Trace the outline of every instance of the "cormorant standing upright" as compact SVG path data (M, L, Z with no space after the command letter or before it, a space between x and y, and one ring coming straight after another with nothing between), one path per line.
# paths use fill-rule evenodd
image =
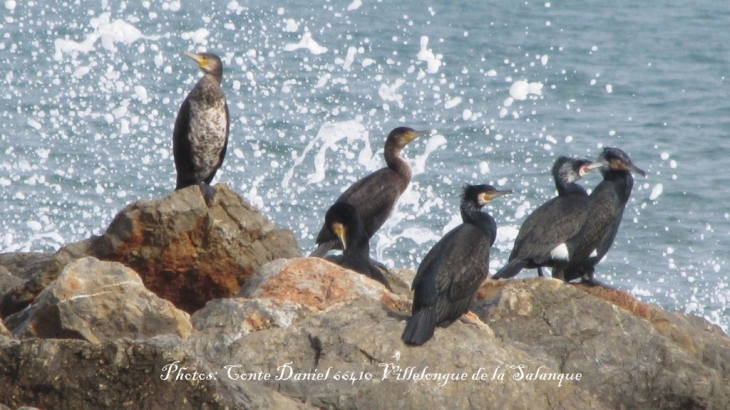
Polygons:
M384 155L387 166L359 180L349 187L335 202L345 202L354 206L360 215L368 240L380 228L390 215L398 199L408 186L412 175L411 167L400 155L401 150L409 143L419 137L430 133L430 131L416 131L407 127L399 127L392 130L385 141ZM317 236L316 241L318 247L310 256L323 256L331 249L342 249L338 239L323 225Z
M369 255L370 248L368 239L361 219L355 207L345 202L337 202L328 209L325 218L325 225L331 233L338 238L343 249L343 254L336 256L327 259L343 267L365 275L381 283L391 290L391 286L381 271L371 261Z
M436 326L445 327L467 312L480 284L488 275L490 247L494 244L497 228L495 220L487 213L480 212L481 208L494 198L513 192L509 191L499 191L489 185L467 185L464 189L460 206L463 223L446 234L427 254L420 265L412 285L414 292L412 312L401 339L407 344L422 345L433 336Z
M564 242L578 232L584 222L588 206L588 195L585 189L576 182L588 172L603 165L603 162L592 162L586 159L561 156L556 159L552 168L552 175L559 195L551 199L533 211L523 222L513 246L508 263L494 275L492 279L512 278L524 268L531 269L537 268L539 276L543 276L542 267L553 267L553 262L550 253L555 247Z
M569 281L583 277L584 282L596 285L602 285L593 278L594 268L606 254L612 245L620 225L625 207L629 199L633 185L633 179L631 171L646 177L645 172L634 165L628 155L623 151L617 148L605 147L599 158L605 165L600 169L604 179L591 193L585 222L579 231L565 242L559 245L551 252L556 261L552 276Z
M177 177L176 190L198 184L207 203L212 203L216 190L209 185L223 162L227 148L230 124L229 113L225 97L220 87L222 79L222 64L219 57L211 53L203 53L197 54L185 52L187 56L191 58L198 64L204 75L186 97L181 106L176 119L173 135L173 153Z

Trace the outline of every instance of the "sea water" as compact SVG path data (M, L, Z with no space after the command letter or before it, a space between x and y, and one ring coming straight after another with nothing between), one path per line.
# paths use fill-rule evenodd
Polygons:
M730 6L714 0L589 4L573 1L472 2L375 0L250 2L244 1L5 1L0 4L0 204L0 252L54 251L64 244L101 233L120 209L139 198L161 198L176 185L170 138L179 105L202 73L182 51L211 51L221 56L225 67L223 87L232 117L228 155L215 181L227 183L278 225L293 230L305 254L311 251L326 209L349 184L383 166L382 149L386 134L398 125L434 131L403 150L414 169L414 178L391 218L372 240L373 256L390 265L415 269L427 250L446 232L460 222L457 203L464 183L487 183L515 192L487 206L500 227L489 265L493 272L505 263L520 224L531 211L556 194L549 171L557 155L597 157L603 146L621 147L648 176L637 179L613 247L597 269L597 278L667 309L700 315L728 330L730 323L729 250L730 120ZM581 181L589 190L601 181L595 171Z

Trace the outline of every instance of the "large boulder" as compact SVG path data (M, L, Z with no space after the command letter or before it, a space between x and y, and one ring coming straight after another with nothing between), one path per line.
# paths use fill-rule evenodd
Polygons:
M80 340L38 339L14 340L0 338L0 402L13 408L29 405L45 409L232 409L306 409L311 407L287 398L272 390L256 384L233 386L226 384L216 373L219 369L213 368L193 355L180 339L170 336L138 341L123 338L95 345Z
M283 306L279 313L255 314L243 301L211 303L193 317L196 330L189 341L198 355L222 371L231 384L241 386L257 383L319 408L336 409L424 408L471 408L495 402L506 408L557 408L576 409L606 408L600 401L576 382L555 380L550 382L514 380L520 364L533 371L541 366L543 372L558 373L557 369L517 348L502 343L488 327L457 322L448 328L437 330L436 336L423 347L407 347L399 339L406 323L408 303L367 277L317 258L303 258L273 262L264 266L240 292L251 302L277 301L276 305L266 304L267 310L274 306ZM251 331L250 319L254 316L271 318L270 325ZM423 373L428 379L441 376L441 380L414 380ZM227 318L233 318L233 325L226 325ZM301 305L310 309L303 315Z
M481 290L482 299L472 308L503 342L522 350L532 357L540 359L550 367L568 373L581 372L586 376L581 382L582 387L597 394L605 404L613 408L695 409L725 408L730 401L730 378L728 372L730 353L730 339L717 333L717 329L702 320L682 315L671 314L644 304L624 292L601 289L582 289L548 277L535 279L488 282Z
M4 317L24 309L47 286L56 278L66 264L85 256L92 256L102 260L119 262L135 270L141 277L146 287L161 297L171 301L179 308L191 313L201 308L209 300L233 296L257 268L272 260L300 256L300 251L292 231L278 229L256 209L223 184L218 184L214 203L207 207L197 185L177 191L159 200L140 200L129 205L119 212L103 235L65 246L47 262L47 268L31 276L27 282L16 286L0 298L0 315Z
M57 279L43 291L27 309L6 318L5 322L17 338L35 337L48 338L77 338L96 344L121 337L148 338L163 334L173 334L186 339L192 330L188 314L175 308L170 302L160 298L145 288L139 276L132 270L117 262L103 262L91 257L85 257L67 265Z

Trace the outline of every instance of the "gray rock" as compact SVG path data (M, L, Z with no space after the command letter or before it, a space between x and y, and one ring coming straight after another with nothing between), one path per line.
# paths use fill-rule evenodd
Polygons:
M8 269L3 266L0 266L0 295L2 295L12 288L21 284L25 281L24 280L13 275Z
M198 351L206 360L223 369L222 375L235 385L244 386L253 382L237 380L243 374L269 374L270 380L258 383L296 399L326 409L440 408L465 409L490 407L497 404L503 408L548 408L581 409L604 408L599 400L573 382L511 380L518 371L509 365L524 365L533 372L541 365L544 372L554 371L524 352L500 342L489 329L459 322L445 329L439 329L434 339L421 348L406 347L399 338L404 326L403 316L393 315L371 298L363 298L341 308L310 317L287 328L273 328L249 334L236 340L220 341L214 356L205 351ZM467 380L440 381L436 380L397 380L398 370L391 366L400 366L404 377L407 368L413 366L417 374L443 375L458 374ZM495 372L504 374L504 380L491 380ZM357 380L343 380L345 373L354 376ZM308 377L320 377L322 380L302 380ZM196 333L191 339L207 337ZM479 380L478 374L485 374L486 380Z
M71 244L66 246L54 254L6 254L6 262L10 268L18 270L23 278L28 279L5 290L0 296L0 318L4 318L23 309L33 302L37 296L42 290L56 279L65 265L84 256L92 239Z
M27 279L47 269L52 261L53 253L27 252L19 252L17 253L4 253L0 254L0 266L4 267L16 277L22 279Z
M87 256L67 265L58 278L42 292L28 308L6 318L5 322L17 338L37 337L46 338L79 338L96 344L119 337L146 338L161 334L174 334L184 338L188 337L192 329L187 313L178 310L168 301L161 299L145 288L139 276L129 268L114 262L103 262Z
M215 375L218 369L212 368L192 355L178 338L167 337L134 342L128 339L119 339L96 345L77 340L32 339L22 340L0 339L0 402L13 407L28 405L49 409L207 409L304 409L309 407L286 398L276 392L256 384L241 386L228 386Z
M252 299L237 298L233 299L220 299L209 302L204 308L199 310L192 315L191 320L196 336L194 343L197 351L205 352L206 356L215 357L222 346L227 346L239 339L253 332L276 327L285 328L299 321L316 313L315 309L286 300L269 298L259 299Z
M0 321L0 338L4 337L9 338L13 337L12 336L11 332L7 329L2 321Z
M620 307L608 300L613 299L623 300L628 294L616 291L603 291L599 298L561 281L545 278L509 281L495 292L476 304L473 310L490 326L501 340L546 363L549 367L570 373L581 372L586 376L581 382L582 388L595 393L608 407L631 409L656 409L725 408L730 401L730 384L727 375L727 349L730 345L727 337L716 334L711 328L704 331L710 336L697 332L683 334L680 328L673 325L670 330L665 320L660 331L653 321L651 309L638 302ZM708 344L716 347L704 347L699 355L694 347ZM724 360L725 364L706 365L711 360ZM689 320L687 329L697 329L697 323Z

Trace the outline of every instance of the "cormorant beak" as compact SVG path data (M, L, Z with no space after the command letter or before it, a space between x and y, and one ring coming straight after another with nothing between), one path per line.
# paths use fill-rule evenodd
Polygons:
M405 141L408 143L422 136L426 135L431 134L432 130L425 130L421 131L416 131L408 132L405 136Z
M580 168L580 176L583 176L592 170L598 168L609 165L607 161L600 160L602 161L593 162L585 165Z
M625 169L638 174L642 176L642 177L646 177L646 172L637 167L631 163L623 163L623 165Z
M344 226L340 223L334 223L332 227L335 234L339 239L342 245L344 251L347 247L346 234L346 230Z
M514 192L511 190L503 190L505 191L494 190L496 191L486 192L482 194L482 200L486 203L498 197L509 194L511 194Z
M199 66L199 67L203 68L207 67L208 63L206 58L200 55L186 51L184 51L183 54L189 57L195 61Z

